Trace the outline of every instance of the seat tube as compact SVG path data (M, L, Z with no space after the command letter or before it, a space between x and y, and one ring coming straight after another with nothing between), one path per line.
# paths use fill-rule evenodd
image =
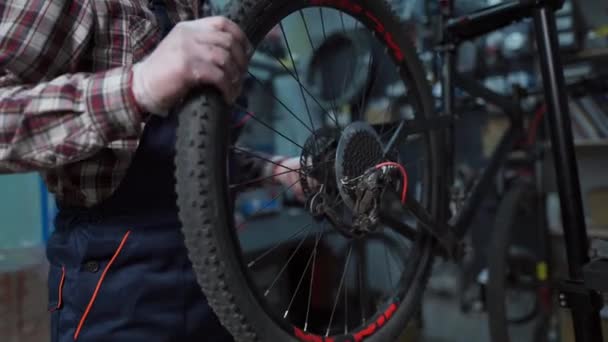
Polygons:
M564 235L567 252L570 280L580 284L583 284L583 266L589 261L588 252L589 243L586 231L578 173L567 96L560 55L554 10L548 4L534 10L534 22L547 107L547 118L549 126L559 194ZM577 342L601 342L602 338L599 312L590 305L570 305L571 309Z

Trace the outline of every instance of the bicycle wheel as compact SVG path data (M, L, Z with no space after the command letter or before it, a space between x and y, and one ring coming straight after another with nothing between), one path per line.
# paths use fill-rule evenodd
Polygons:
M499 206L490 248L488 267L487 303L489 327L492 341L503 342L511 342L510 330L516 326L530 323L539 328L547 329L550 316L551 301L548 275L549 255L547 230L539 224L539 217L543 212L537 193L530 185L518 184L506 192ZM530 333L529 341L539 341L542 331L534 327Z
M407 199L419 201L433 216L439 210L437 179L442 179L439 147L440 135L426 121L434 115L431 94L415 50L386 4L376 1L274 0L236 1L229 8L228 17L240 25L254 46L259 46L271 30L280 31L288 56L271 56L274 64L284 69L290 84L283 84L278 90L291 86L296 92L283 97L270 91L258 71L250 70L249 75L267 97L272 99L279 109L273 117L248 111L244 137L235 144L230 137L229 110L215 89L207 89L188 98L179 112L176 170L178 201L186 244L199 283L220 320L238 341L389 341L395 339L418 310L433 256L434 241L406 211L399 211L397 221L409 229L395 229L365 212L352 186L371 170L379 171L390 180L378 188L381 193L408 188ZM363 73L367 73L366 90L345 109L337 109L330 100L328 109L315 98L299 75L296 50L307 47L312 52L330 33L331 25L334 31L357 31L372 38ZM236 183L231 167L235 153L246 153L251 157L273 162L256 150L270 146L290 151L302 160L301 168L285 170L299 174L297 182L271 195L256 210L245 212L237 203L249 203L242 189L253 185L266 186L278 173L264 178ZM268 208L278 206L296 183L300 183L307 200L304 205L268 214ZM288 39L295 34L284 27L301 27L298 39ZM343 87L351 75L343 74L337 87ZM380 199L374 194L369 202L379 205ZM301 105L296 109L289 105L298 98ZM398 173L392 178L398 164L406 174ZM394 98L385 102L387 90ZM321 197L324 205L313 204ZM314 212L322 206L324 215ZM241 217L241 223L235 223L235 216Z

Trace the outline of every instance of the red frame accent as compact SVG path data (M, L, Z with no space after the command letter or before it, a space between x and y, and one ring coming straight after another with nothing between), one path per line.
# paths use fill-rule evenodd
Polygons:
M536 112L533 120L530 124L526 144L529 146L531 146L536 142L536 138L539 127L547 110L546 104L543 104L542 106L538 108Z

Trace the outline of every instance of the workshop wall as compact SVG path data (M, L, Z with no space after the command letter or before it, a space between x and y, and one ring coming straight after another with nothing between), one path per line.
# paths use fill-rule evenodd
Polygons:
M44 256L44 242L41 195L46 193L41 184L40 178L36 173L17 175L3 175L0 179L0 341L15 342L44 342L49 340L48 332L49 324L46 301L46 278L47 268Z
M27 247L42 243L42 233L40 189L39 178L37 174L27 174L25 175L3 175L0 179L0 250L11 248Z

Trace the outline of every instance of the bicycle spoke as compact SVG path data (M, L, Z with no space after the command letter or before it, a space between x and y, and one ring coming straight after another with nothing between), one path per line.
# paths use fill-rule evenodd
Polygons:
M348 333L348 308L347 291L348 286L344 286L344 312L345 316L344 329L344 335L347 335Z
M297 184L301 182L300 178L298 180L290 185L285 189L283 191L276 195L264 205L264 206L257 210L249 216L249 218L254 217L261 212L269 207L274 202L280 197L285 195L292 188ZM238 227L236 227L237 231L242 229L246 226L249 221L247 218L245 221L241 223Z
M257 210L249 216L249 218L254 217L261 212L267 208L275 201L282 196L283 196L292 188L296 185L301 182L301 179L298 179L298 180L291 184L281 192L275 196L270 200L261 208ZM247 218L246 220L236 227L237 231L242 229L246 226L249 221ZM292 171L293 172L300 172L299 170L295 170L288 168L282 164L278 164L273 162L273 164L274 164ZM315 169L319 167L320 167L320 165L315 168ZM264 158L259 158L262 159Z
M302 173L306 174L316 170L322 165L329 163L335 162L335 159L332 160L327 160L320 163L314 168L310 167L305 170L300 169L298 170L293 170L289 169L289 170L273 174L268 176L257 178L252 180L239 183L235 184L230 184L229 186L231 190L233 190L250 185L256 184L258 183L262 183L273 178L290 173L296 172L302 174ZM279 167L288 168L282 165L276 165Z
M445 116L433 117L435 118L425 119L401 120L399 126L403 126L398 133L394 133L390 141L393 143L389 143L385 148L385 151L391 151L395 146L398 140L399 136L406 137L419 134L427 134L431 131L438 130L449 127L453 120L451 117Z
M272 131L286 140L290 142L296 146L302 149L305 152L309 154L311 153L308 151L302 146L293 140L277 130L253 113L249 112L247 112L247 115L257 122L259 123L263 126ZM247 109L241 106L237 105L234 106L238 109L246 111L248 110Z
M265 84L249 71L248 72L248 73L256 82L260 84L265 91L278 103L284 108L301 124L310 132L313 133L313 130L306 124L282 101L272 92L274 91L269 90Z
M394 99L383 113L382 116L383 119L386 118L386 115L393 112L394 108L397 103L400 103L400 106L410 105L411 106L412 99L412 95L406 88L405 93L405 97L406 101L402 103L398 102L403 98L398 98ZM383 139L385 138L384 129L388 126L383 124L387 121L383 120L382 132L381 130L380 135ZM403 117L400 123L405 121L408 119ZM391 130L393 130L397 128L393 124L391 128ZM410 120L416 120L415 116L415 114L413 119Z
M319 14L320 16L322 29L324 40L327 40L327 38L325 26L323 11L323 8L321 7L319 7ZM312 41L311 42L312 44ZM313 48L314 50L314 47Z
M362 118L365 113L364 111L367 104L368 99L368 95L371 96L376 82L377 76L379 72L381 70L377 70L379 71L375 73L374 74L371 79L371 82L368 89L364 90L363 94L362 95L362 100L360 103L359 113L359 117ZM368 78L372 71L373 59L373 50L371 50L370 53L368 61L367 72ZM379 68L381 67L380 65Z
M282 172L273 174L273 175L268 176L255 179L249 181L243 182L236 184L230 184L230 189L232 190L249 185L260 183L276 177L279 176L290 173L294 172L298 172L300 171L295 171L290 170Z
M305 322L303 330L304 331L306 332L308 328L309 317L311 304L312 296L312 292L314 281L315 268L316 266L317 245L316 244L313 250L313 257L311 273L310 281L309 286L308 299L306 315Z
M286 166L278 163L266 157L262 156L243 148L240 148L234 145L233 145L228 148L238 152L243 153L248 155L252 157L269 163L280 167L288 170L294 172L302 173L301 169L293 169ZM328 160L322 162L318 165L311 169L310 173L311 172L316 170L324 164L334 162L336 158Z
M384 123L387 121L387 115L388 117L389 113L392 113L394 102L391 102L391 103L387 108L382 114L380 117L381 122ZM381 138L384 138L384 129L385 129L387 125L382 124L381 127L382 127L381 130L380 134Z
M314 251L316 251L318 244L322 237L324 233L324 230L323 232L317 233L317 238L316 238L314 247L308 260L305 268L300 278L296 288L288 306L283 316L283 318L287 318L289 312L299 290L310 265L312 260L313 260Z
M397 141L401 135L403 130L405 126L405 120L402 120L395 130L386 146L385 145L384 150L383 152L384 156L388 155L397 143Z
M363 245L361 241L356 241L357 250L357 254L360 258L357 269L358 277L359 300L360 304L361 312L361 319L362 325L366 325L365 309L365 305L367 296L363 286L365 276L363 266L367 265L366 264L366 260L365 245ZM364 282L367 283L367 281Z
M392 272L392 268L389 260L388 253L388 249L386 245L384 245L385 255L385 259L388 270L387 274L389 283L389 288L392 288L393 281Z
M299 10L299 13L304 26L307 37L312 50L314 51L315 49L314 43L313 43L311 34L310 33L307 23L302 10Z
M233 145L229 147L232 149L232 150L246 154L254 158L262 160L275 165L286 169L295 172L300 172L300 170L293 169L285 166L263 156L261 156L257 154L246 149L240 148Z
M383 112L382 117L382 126L380 134L382 140L385 136L384 131L387 125L385 124L387 120L385 120L387 115L390 113L392 113L394 105L395 105L396 101L392 101L385 111ZM394 127L390 129L395 129ZM398 125L397 128L399 127Z
M352 249L352 243L351 243L348 254L346 260L343 272L338 289L336 298L334 302L334 303L327 330L325 336L328 337L330 333L331 327L331 326L340 295L348 267L350 260Z
M336 127L340 128L337 119L334 115L330 115L330 113L320 102L307 88L294 74L285 63L276 56L272 56L282 67L298 84L305 92L309 96L310 96L323 112L333 120L336 125ZM262 81L257 81L260 82Z
M302 10L300 10L299 13L302 20L309 43L313 52L316 50L315 45L313 42L308 25ZM332 99L333 115L329 116L329 111L323 108L316 98L313 97L315 101L330 118L332 118L338 129L342 129L339 124L335 116L337 112L336 107L335 97ZM323 14L321 6L319 9L320 13L321 21L323 32L323 36L325 40L327 39L325 31L325 25L323 19ZM303 86L301 81L298 76L298 80L297 80L301 87L302 90ZM294 70L296 69L294 64Z
M391 136L383 151L384 156L388 155L392 150L401 144L419 140L420 136L426 132L419 132L417 127L415 125L415 120L401 120L397 126L393 126L390 131L383 135L382 135L381 139L383 139L390 134ZM414 127L407 127L412 123Z
M342 93L344 93L346 89L347 82L348 76L348 72L344 73L344 77L343 77L341 89ZM348 59L348 66L347 70L349 69L354 62L350 59ZM352 114L351 115L352 117Z
M343 12L340 12L340 18L343 34L346 34L345 24L343 14ZM346 82L348 74L346 72L343 78L341 90L344 92L346 88ZM350 69L351 64L355 62L352 61L352 59L348 59L348 66ZM355 20L355 29L358 22L359 21Z
M323 7L319 7L319 14L321 19L321 23L323 35L324 40L327 40L327 36L325 26L323 11ZM336 99L336 95L335 92L332 96L331 103L333 110L334 115L336 115L337 111ZM309 34L308 36L311 47L314 52L315 48L311 38ZM307 29L307 26L305 22L305 26ZM308 28L307 31L308 33Z
M285 264L274 279L273 280L270 285L264 293L265 298L270 292L289 264L301 247L306 240L306 238L303 238L298 245L294 251L293 251L288 259ZM310 235L310 227L308 230L307 236Z
M287 241L291 240L302 233L313 224L307 224L302 227L295 233L290 236L284 240L276 244L273 247L262 254L249 263L247 265L248 268L251 268L261 260L283 245Z
M316 129L312 117L308 103L308 101L304 93L303 87L301 81L290 46L282 22L280 22L279 25L284 39L285 45L289 54L290 59L293 66L294 72L299 85L300 85L300 91L306 110L311 126L313 130L313 135L315 135ZM316 135L315 137L315 145L316 143Z

